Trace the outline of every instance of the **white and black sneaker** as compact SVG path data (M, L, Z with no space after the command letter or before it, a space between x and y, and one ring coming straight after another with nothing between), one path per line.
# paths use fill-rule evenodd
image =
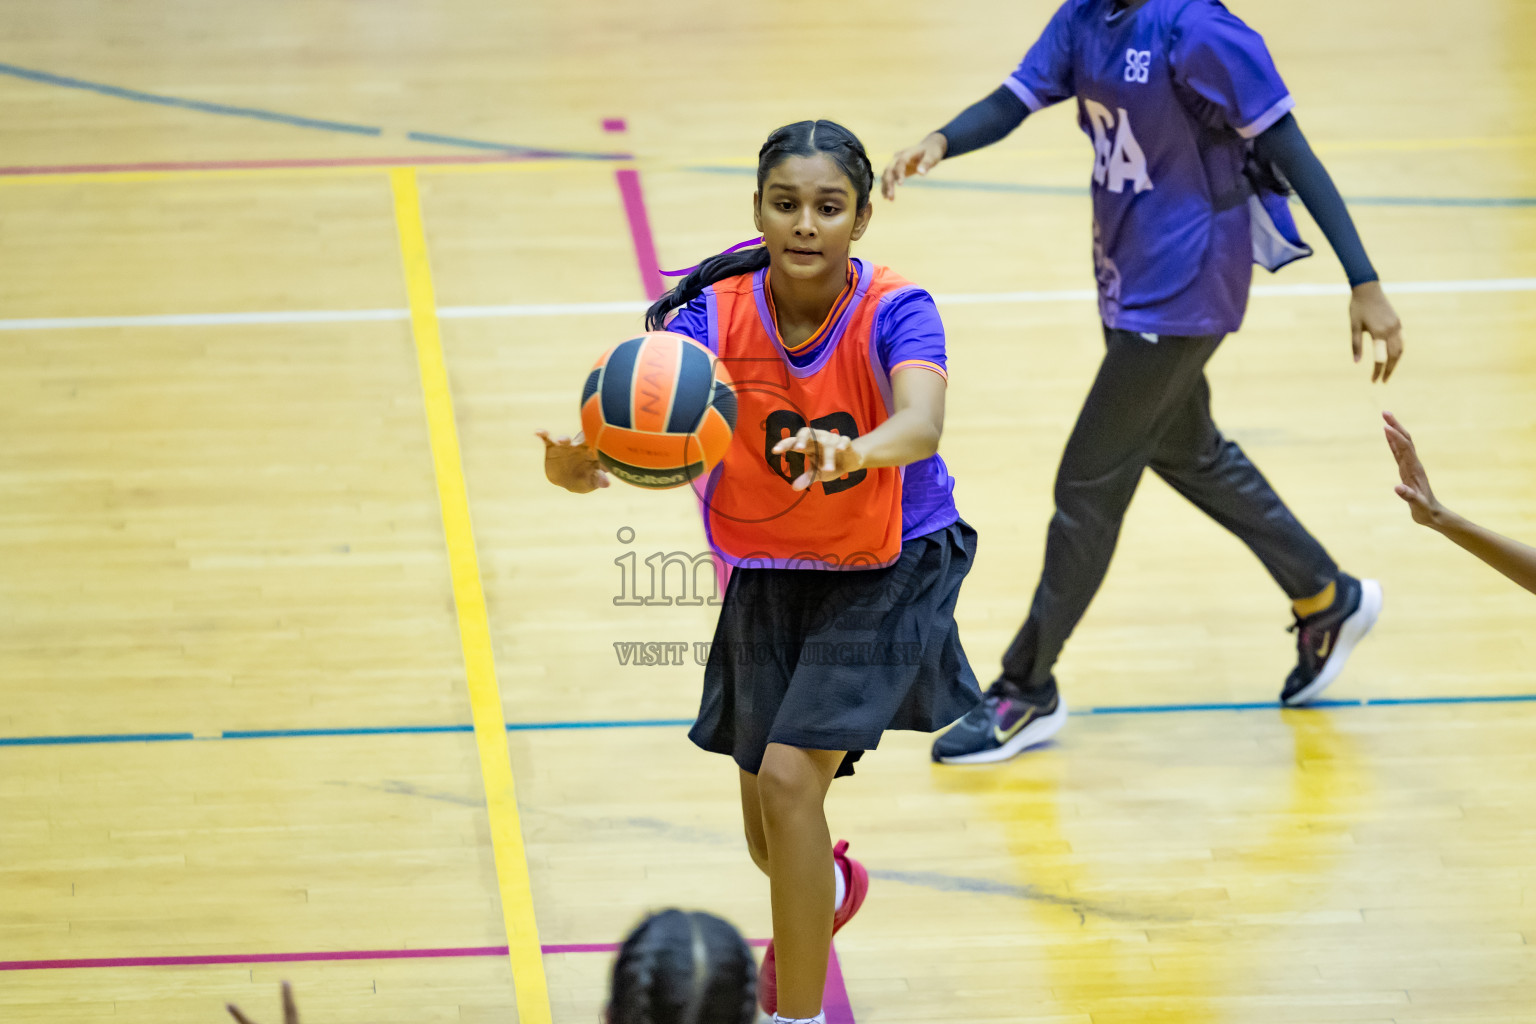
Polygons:
M990 686L981 704L971 710L933 743L932 756L935 762L958 765L993 763L1008 760L1026 749L1043 743L1057 733L1066 722L1068 711L1053 682L1048 690L1026 695L1004 680L1000 678Z
M1375 580L1359 580L1342 573L1338 576L1335 600L1329 608L1304 618L1299 615L1290 630L1297 633L1298 663L1288 676L1280 698L1282 705L1299 706L1315 700L1339 675L1353 649L1370 631L1380 614L1383 598L1381 585Z

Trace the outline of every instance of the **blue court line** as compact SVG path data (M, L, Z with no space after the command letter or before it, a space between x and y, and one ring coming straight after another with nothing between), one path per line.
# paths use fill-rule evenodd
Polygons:
M694 718L686 719L662 719L578 721L535 723L507 723L508 732L529 731L604 729L639 727L670 727L693 726Z
M472 733L474 728L470 723L431 726L356 727L256 730L224 730L217 739L260 739L294 737L456 733ZM506 723L508 732L594 729L631 728L659 726L688 726L694 724L692 719L603 720L525 723Z
M91 91L116 98L227 116L236 116L286 124L292 126L373 136L382 135L383 128L317 119L253 108L240 107L162 95L69 77L0 63L0 74L60 87Z
M118 743L354 736L473 733L472 724L253 730L226 730L217 735L198 737L189 732L0 737L0 747ZM1389 706L1432 706L1536 703L1536 693L1527 694L1373 698L1316 701L1299 710L1367 708ZM1274 701L1101 706L1068 712L1073 717L1285 710ZM692 726L693 718L673 719L588 720L506 723L507 732L531 732Z
M9 746L29 746L148 742L190 741L195 738L193 734L189 733L155 733L76 735L17 737L0 737L0 747Z
M1351 700L1331 699L1318 700L1295 710L1392 706L1526 703L1536 702L1536 694L1479 696L1447 696L1412 698L1367 698ZM1191 712L1245 711L1270 709L1285 710L1274 701L1260 702L1202 703L1153 705L1131 705L1098 707L1068 712L1073 716L1094 716L1136 714L1159 714Z
M1345 202L1350 205L1388 207L1469 208L1515 208L1536 207L1536 196L1481 197L1387 196L1344 196ZM1087 196L1090 192L1085 188L971 181L948 181L925 178L908 182L914 186L935 189L1061 196Z
M472 724L451 724L432 726L358 727L257 730L225 730L217 737L208 737L227 740L330 736L398 735L405 734L464 733L473 733Z
M436 144L514 153L530 157L557 159L584 159L600 161L633 160L633 154L612 152L594 152L563 150L555 150L485 141L425 132L408 132L407 137L412 140Z
M1505 197L1404 197L1382 196L1356 196L1344 198L1348 204L1360 206L1470 208L1523 208L1536 207L1536 197L1523 196Z
M1345 196L1346 204L1361 206L1426 208L1536 208L1536 196L1478 197L1391 196ZM929 189L1030 195L1084 197L1090 194L1087 187L1038 185L1002 182L939 180L924 178L907 180L914 187ZM691 172L739 176L756 174L752 168L717 165L691 165L683 169Z
M378 137L384 133L384 128L305 117L256 108L242 107L152 93L1 63L0 74L48 85L94 92L115 98L218 115L249 118L299 127ZM406 137L416 141L457 147L513 153L530 157L570 159L615 160L633 159L631 154L553 150L421 132L409 132Z

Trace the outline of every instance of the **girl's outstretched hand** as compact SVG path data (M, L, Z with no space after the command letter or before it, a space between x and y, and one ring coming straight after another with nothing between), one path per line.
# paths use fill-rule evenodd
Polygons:
M1363 335L1368 333L1373 338L1373 382L1379 380L1384 383L1389 379L1403 353L1401 323L1378 280L1356 286L1352 291L1350 307L1353 358L1358 363L1362 357Z
M575 493L585 493L610 486L610 481L594 453L586 446L579 432L574 439L564 436L553 439L546 430L540 429L534 433L543 440L545 447L544 469L549 481Z
M804 454L804 471L791 483L794 490L805 490L819 480L836 479L865 467L863 456L853 445L852 437L810 427L803 427L793 436L782 438L772 449L772 454L781 455L791 451Z
M1413 520L1418 524L1434 527L1442 520L1444 510L1435 497L1429 483L1425 469L1417 454L1411 436L1391 412L1384 412L1386 439L1398 466L1401 483L1395 486L1395 493L1409 505Z
M898 151L883 172L881 178L881 191L886 200L894 200L896 187L912 174L924 175L946 156L948 141L942 133L933 132L917 145Z
M290 982L284 981L281 986L284 1017L284 1024L300 1024L300 1020L292 992ZM239 1024L255 1024L232 1004L226 1004L226 1009Z

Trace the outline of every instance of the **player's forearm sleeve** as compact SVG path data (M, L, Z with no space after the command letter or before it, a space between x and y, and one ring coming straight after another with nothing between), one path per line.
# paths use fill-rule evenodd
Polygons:
M1327 171L1311 149L1294 116L1289 114L1259 135L1255 142L1255 154L1261 160L1274 166L1292 186L1326 237L1346 271L1351 287L1378 279L1344 202Z
M952 158L995 143L1013 131L1025 118L1029 112L1024 102L1006 87L1000 87L991 94L969 107L938 131L947 139L946 158Z

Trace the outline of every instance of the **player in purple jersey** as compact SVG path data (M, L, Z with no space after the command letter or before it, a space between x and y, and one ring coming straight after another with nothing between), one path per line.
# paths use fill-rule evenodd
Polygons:
M1066 0L1016 70L993 92L917 145L897 153L882 178L888 200L906 177L1005 137L1032 112L1076 96L1079 124L1093 142L1093 253L1107 352L1061 458L1042 574L1027 619L1010 646L985 702L934 743L934 758L947 764L1002 761L1058 732L1067 715L1051 670L1104 578L1124 515L1144 468L1149 466L1189 500L1248 544L1292 601L1299 660L1282 687L1281 702L1293 706L1312 701L1333 681L1380 612L1381 587L1341 572L1321 545L1306 531L1236 444L1222 436L1212 420L1204 364L1243 319L1254 260L1272 269L1309 254L1285 208L1284 194L1294 188L1327 237L1350 278L1354 358L1359 361L1366 332L1374 340L1373 380L1388 380L1402 352L1400 329L1341 198L1290 113L1294 103L1260 36L1215 0Z

